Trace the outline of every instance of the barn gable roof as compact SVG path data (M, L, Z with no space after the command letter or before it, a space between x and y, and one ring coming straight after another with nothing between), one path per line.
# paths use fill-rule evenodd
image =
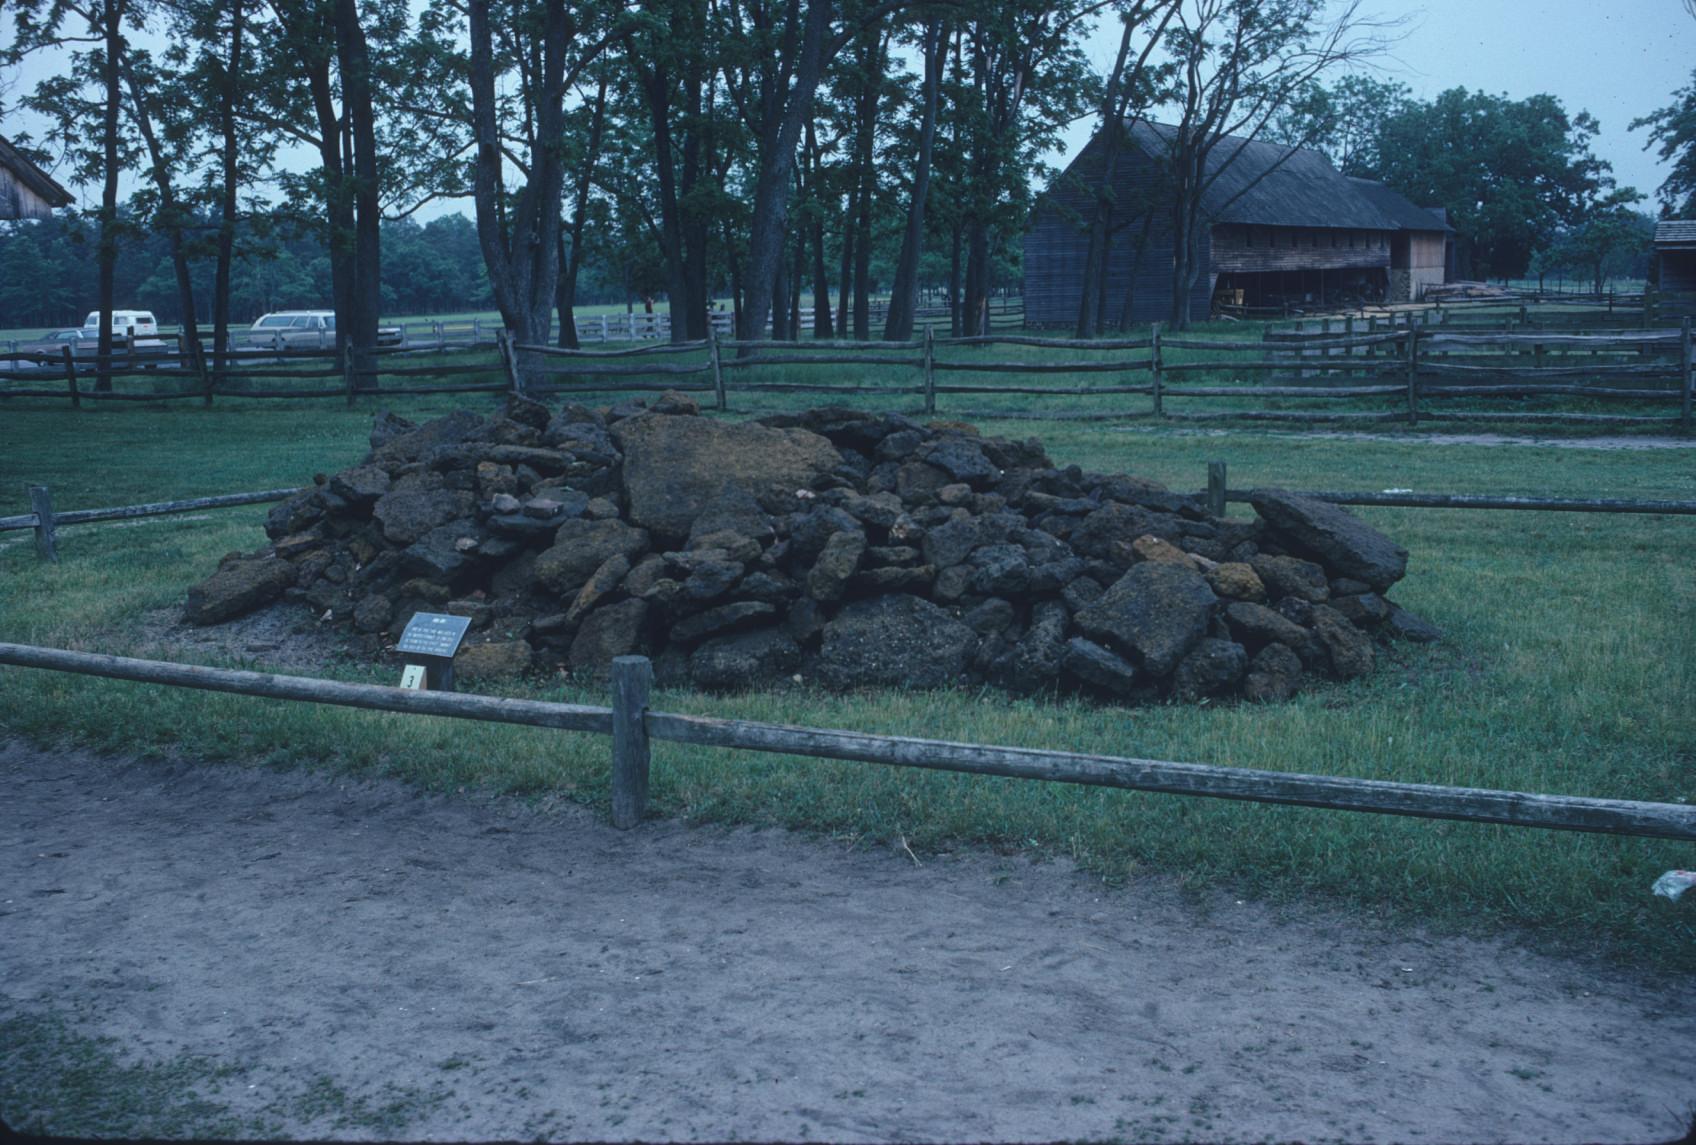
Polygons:
M37 166L14 148L4 137L0 137L0 167L10 173L16 181L55 208L69 206L74 200L71 194Z
M1660 249L1687 250L1696 250L1696 220L1663 220L1657 222L1654 237L1654 245Z
M1452 229L1438 216L1418 207L1382 183L1344 176L1318 151L1226 135L1212 148L1208 160L1208 174L1219 173L1203 198L1202 211L1215 223L1446 233ZM1169 155L1175 127L1134 118L1125 124L1128 140L1153 161L1161 162ZM1067 170L1081 173L1093 165L1099 170L1099 132Z

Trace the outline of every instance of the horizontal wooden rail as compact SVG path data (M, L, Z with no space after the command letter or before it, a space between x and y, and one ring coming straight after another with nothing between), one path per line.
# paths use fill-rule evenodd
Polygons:
M933 342L937 346L957 346L1002 344L1054 348L1113 351L1126 351L1152 348L1153 342L1151 338L1131 339L1071 339L991 334L987 335L952 337L936 337Z
M376 686L0 643L0 664L267 698L611 735L622 721L624 749L615 763L615 806L625 795L622 819L626 825L639 820L648 777L646 740L1132 790L1364 812L1642 837L1696 840L1696 806L1468 788L985 745L706 717L645 710L646 686L616 689L616 696L633 696L636 704L607 708ZM624 658L618 666L627 678L633 665Z
M1444 346L1536 345L1592 348L1611 343L1630 345L1669 343L1676 345L1681 337L1677 329L1606 333L1564 334L1511 331L1488 333L1452 333L1439 330L1421 331L1421 341L1426 345Z
M1084 360L1057 362L975 362L934 360L931 367L937 371L998 373L1110 373L1142 371L1152 369L1152 361L1148 359L1135 359L1126 361L1108 361Z
M131 658L4 643L0 643L0 664L218 692L376 710L514 724L610 735L612 727L612 709L437 691L424 691Z
M1399 507L1541 511L1673 515L1696 515L1696 501L1646 500L1602 498L1560 498L1498 494L1447 494L1404 492L1373 492L1301 491L1299 495L1336 504ZM1251 491L1231 490L1225 494L1228 501L1246 504L1252 500Z
M662 364L650 365L578 365L571 361L550 365L545 373L551 376L569 376L588 377L595 376L616 377L661 375L666 376L684 376L711 372L712 366L708 363L693 365Z
M1394 395L1405 395L1406 387L1401 385L1329 386L1325 385L1281 386L1251 383L1243 386L1231 387L1181 385L1162 387L1165 397L1289 397L1332 399Z
M721 349L738 351L774 349L787 350L884 350L888 351L920 349L924 343L916 340L906 341L795 340L735 340L725 339L718 342Z
M1137 790L1409 816L1474 821L1613 834L1696 840L1696 806L1475 789L983 745L650 712L646 722L650 738L696 745Z
M53 516L56 525L64 525L135 518L234 506L281 501L301 491L298 487L228 494L125 506L55 512ZM37 527L39 521L34 513L0 518L0 531Z
M721 363L721 368L726 369L783 365L841 365L868 366L883 365L907 368L919 368L924 364L922 359L892 357L885 355L802 355L798 354L772 355L762 354L744 357L725 357Z
M608 358L620 358L636 356L673 354L696 352L706 348L709 344L705 339L685 342L673 342L615 350L587 350L519 343L513 345L513 349L522 352L554 357L585 359Z

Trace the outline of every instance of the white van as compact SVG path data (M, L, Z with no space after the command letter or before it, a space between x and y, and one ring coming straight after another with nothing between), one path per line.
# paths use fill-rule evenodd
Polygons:
M112 311L112 331L115 339L157 338L158 327L153 312L141 310L116 310ZM97 310L88 314L83 325L85 337L98 339L101 313Z

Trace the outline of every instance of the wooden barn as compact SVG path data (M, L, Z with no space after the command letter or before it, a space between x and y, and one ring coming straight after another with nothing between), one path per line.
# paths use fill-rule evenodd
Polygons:
M1658 313L1664 321L1696 316L1696 220L1665 220L1657 223L1654 238L1654 276L1659 294Z
M1425 288L1445 281L1446 252L1453 232L1438 214L1417 207L1382 183L1344 176L1316 151L1226 137L1209 154L1209 172L1218 174L1202 200L1201 273L1191 296L1191 315L1202 319L1216 304L1267 306L1417 300ZM1103 325L1136 324L1169 317L1173 244L1167 159L1171 127L1138 120L1127 123L1116 163L1115 210L1109 247ZM1037 203L1023 241L1025 316L1029 325L1068 326L1076 321L1088 243L1087 224L1104 164L1103 133L1098 133Z
M71 205L74 197L32 162L16 151L4 138L0 138L0 221L49 217L54 209Z

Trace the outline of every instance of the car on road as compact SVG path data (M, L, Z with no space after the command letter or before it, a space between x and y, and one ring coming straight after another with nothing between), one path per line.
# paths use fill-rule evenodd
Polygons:
M132 353L144 368L176 365L175 361L164 356L177 348L171 343L159 338L158 324L152 311L113 309L111 319L113 353ZM73 350L76 355L97 355L100 332L100 311L88 312Z
M335 342L336 316L333 310L297 310L273 312L263 315L251 325L246 341L250 346L293 349L333 348ZM378 327L378 346L394 346L404 344L404 332L399 326Z

